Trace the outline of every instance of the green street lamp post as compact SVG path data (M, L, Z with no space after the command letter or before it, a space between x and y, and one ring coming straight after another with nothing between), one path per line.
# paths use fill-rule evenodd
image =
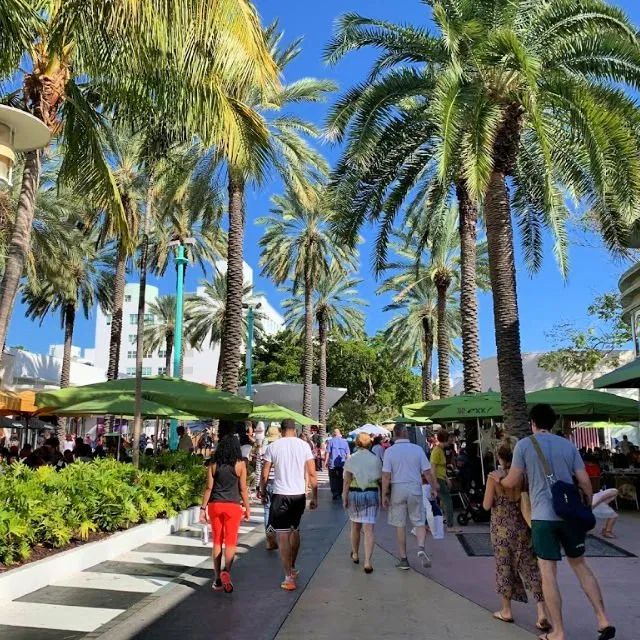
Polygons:
M173 373L173 377L182 378L183 344L184 320L184 283L186 266L188 263L188 259L185 254L185 244L194 244L193 238L189 238L184 240L176 240L171 242L170 246L176 246L176 258L175 256L177 278L176 281L176 302L174 336ZM176 450L178 445L177 426L177 420L172 419L170 424L169 445L170 450Z
M245 387L246 397L251 401L253 397L253 347L255 320L255 309L259 309L261 307L261 303L253 304L244 303L243 307L248 309L247 316L247 340L245 365L247 373L246 374L246 389Z

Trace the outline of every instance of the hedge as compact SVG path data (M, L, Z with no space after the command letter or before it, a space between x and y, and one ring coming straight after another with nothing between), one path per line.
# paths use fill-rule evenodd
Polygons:
M202 460L193 456L173 454L145 460L142 469L137 470L131 465L107 459L73 463L57 473L53 467L45 466L33 470L22 464L13 464L0 469L0 563L7 565L28 559L34 546L41 545L56 548L63 547L75 540L87 540L91 532L113 532L161 517L170 516L199 502L204 484Z

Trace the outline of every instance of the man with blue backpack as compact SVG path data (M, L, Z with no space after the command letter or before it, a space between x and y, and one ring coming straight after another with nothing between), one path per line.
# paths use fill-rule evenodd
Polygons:
M569 440L551 433L557 418L552 406L542 404L532 407L530 418L533 435L518 442L514 450L512 465L508 475L501 471L493 472L492 477L506 490L521 487L526 476L528 483L532 511L531 522L533 544L540 568L544 598L552 625L552 631L542 636L543 640L566 640L562 614L562 601L557 579L557 565L563 549L570 566L576 575L585 594L591 602L597 617L599 640L610 640L615 637L616 630L610 623L605 611L602 595L597 579L584 559L586 535L595 525L595 519L591 511L592 485L578 450Z

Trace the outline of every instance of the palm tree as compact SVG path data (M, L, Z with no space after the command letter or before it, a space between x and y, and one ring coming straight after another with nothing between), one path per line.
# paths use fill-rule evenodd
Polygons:
M431 0L437 33L353 16L345 16L329 52L336 59L348 51L370 45L383 49L369 81L346 96L342 116L336 106L334 117L337 138L350 127L351 143L336 175L337 201L350 203L341 226L347 237L354 235L363 219L382 219L383 231L390 227L402 201L409 196L417 203L444 202L461 178L472 201L483 203L489 254L499 368L505 422L515 434L528 431L520 346L511 210L519 217L528 264L534 269L540 266L542 252L541 227L546 225L555 236L555 252L563 273L567 272L564 193L592 207L606 241L612 249L618 248L637 212L640 169L636 131L637 109L624 87L638 87L640 50L635 30L624 13L600 0L542 2L538 3L484 0L463 4L449 0ZM357 118L367 102L372 106L365 120ZM379 255L384 256L385 233L380 233ZM352 156L361 148L359 166ZM510 196L505 181L514 182ZM348 180L349 164L356 167Z
M318 417L322 437L326 436L327 411L326 407L327 385L327 353L329 336L334 336L339 338L360 337L364 335L364 315L361 308L367 305L366 301L357 297L357 287L362 281L347 273L338 265L334 263L328 272L320 277L312 296L312 303L318 328L319 348L319 406ZM305 297L295 296L284 301L285 321L288 327L299 333L304 333L305 325Z
M227 301L221 355L223 378L223 389L235 393L238 387L238 377L242 339L243 246L245 215L245 192L248 184L258 182L263 178L268 168L273 169L282 180L289 191L305 202L310 197L309 184L328 172L327 161L308 144L306 138L316 138L320 134L313 125L284 110L298 104L323 101L326 93L336 88L331 81L304 78L271 91L260 91L253 87L239 94L243 100L263 116L269 131L268 144L256 147L253 157L244 162L233 162L226 157L228 181ZM265 30L265 38L280 73L284 74L286 67L301 53L301 38L286 47L282 46L282 34L275 23Z
M57 253L48 260L40 262L38 273L33 277L29 278L23 292L23 301L27 306L27 318L43 318L50 312L60 311L62 325L64 329L64 349L60 380L60 388L69 387L73 336L77 311L81 309L87 319L96 302L105 310L111 306L114 280L115 252L113 246L100 246L97 241L98 235L95 231L87 233L75 225L73 220L69 220L65 228L64 241L59 243Z
M184 139L198 133L207 144L215 145L235 161L241 162L248 147L266 139L266 130L255 114L237 99L235 92L249 86L264 90L278 85L275 66L265 45L256 12L248 0L224 0L213 4L204 0L178 0L160 5L150 0L132 3L127 0L55 3L43 10L21 0L13 0L0 6L0 24L9 25L8 34L20 36L13 43L0 45L0 71L14 69L17 60L27 58L25 77L9 79L12 84L23 87L10 97L11 103L33 113L57 135L65 152L60 174L61 183L73 182L77 190L87 193L104 208L112 208L124 238L128 231L127 216L104 150L104 115L117 109L119 120L132 123L166 121L182 130ZM10 317L28 251L40 171L40 151L26 152L18 209L0 290L0 343L4 343ZM91 88L82 84L90 76ZM27 43L29 25L34 28ZM18 54L18 44L26 45ZM34 21L35 8L40 12Z
M187 300L188 310L186 325L186 330L192 348L201 349L208 339L209 345L221 344L224 327L225 309L227 297L226 292L227 282L226 275L222 273L215 273L213 280L201 282L203 290ZM256 305L256 297L261 294L254 293L252 284L245 282L243 289L243 305ZM257 309L254 315L256 339L260 337L263 332L262 322L264 315ZM216 388L221 388L222 382L222 369L219 358L216 368ZM244 314L242 320L243 335L247 336L247 319Z
M408 289L403 286L395 288L396 295L392 303L384 307L384 311L399 311L389 322L384 333L384 337L399 366L421 367L423 401L433 399L432 366L434 343L439 338L440 328L439 320L442 316L438 309L437 292L432 280L425 277L419 277L414 285ZM459 311L455 297L449 294L444 316L449 342L447 352L458 357L458 351L453 341L460 333ZM393 291L395 286L392 278L381 286L380 291Z
M175 334L175 310L176 300L174 295L165 295L158 297L146 306L146 314L152 317L153 321L144 321L143 339L144 351L142 357L164 346L165 356L165 375L170 376Z
M312 406L313 343L314 310L313 295L321 278L329 273L332 263L347 269L351 267L355 256L335 241L330 232L330 217L326 210L321 188L317 187L315 199L308 206L289 190L284 196L273 196L270 216L258 219L257 223L265 226L265 232L259 243L262 250L260 262L263 274L272 278L278 286L291 279L291 292L297 296L301 291L304 296L305 340L305 351L303 373L303 414L311 418Z

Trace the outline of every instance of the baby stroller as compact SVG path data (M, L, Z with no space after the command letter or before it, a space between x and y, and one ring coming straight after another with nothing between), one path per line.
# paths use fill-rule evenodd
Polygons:
M460 526L466 526L471 519L475 523L486 523L490 521L490 512L485 510L482 506L484 491L483 486L478 486L473 481L467 490L461 489L458 495L461 501L463 509L457 516L457 521Z

